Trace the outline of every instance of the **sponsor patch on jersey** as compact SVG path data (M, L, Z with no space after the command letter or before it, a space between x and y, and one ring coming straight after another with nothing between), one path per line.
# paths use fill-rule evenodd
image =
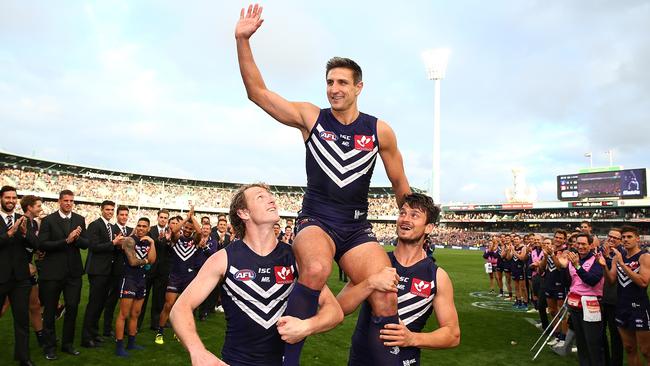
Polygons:
M320 138L326 141L337 141L338 139L337 135L333 132L329 131L321 131L319 135L320 135Z
M414 277L412 281L411 290L410 288L410 293L418 296L426 298L430 296L432 287L430 281L425 281Z
M234 274L234 278L239 281L247 281L252 280L256 278L256 273L253 271L249 269L243 269L238 271Z
M361 135L354 135L354 139L355 147L356 150L369 151L373 150L374 148L374 141L373 136Z
M633 271L635 271L638 267L639 269L639 262L637 261L632 261L627 264L629 268Z
M290 266L274 266L274 270L276 282L278 284L289 284L293 282L294 281L294 277L293 272Z

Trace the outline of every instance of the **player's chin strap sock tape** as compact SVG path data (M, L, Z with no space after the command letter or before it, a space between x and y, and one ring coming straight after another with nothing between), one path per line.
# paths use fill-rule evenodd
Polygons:
M307 319L313 316L317 313L318 305L318 301L321 290L313 290L299 283L296 283L288 298L285 315L295 317L301 319ZM304 340L295 344L285 344L283 363L284 366L296 366L300 364L300 355L304 342Z
M399 318L397 314L392 316L384 317L372 316L368 329L368 348L369 352L373 357L372 365L377 366L395 366L400 365L400 347L388 347L384 345L384 341L380 339L380 332L386 324L399 324Z

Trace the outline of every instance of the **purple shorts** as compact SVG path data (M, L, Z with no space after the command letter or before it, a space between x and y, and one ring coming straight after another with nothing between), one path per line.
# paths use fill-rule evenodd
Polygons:
M120 283L120 287L119 298L143 299L146 295L146 282L145 277L141 278L123 277Z
M305 228L311 226L317 226L327 233L333 241L335 245L335 254L334 258L338 263L340 259L346 252L359 245L370 242L377 242L377 239L372 229L372 225L367 221L362 221L352 224L344 224L329 222L321 218L310 217L306 216L299 216L296 221L296 233Z

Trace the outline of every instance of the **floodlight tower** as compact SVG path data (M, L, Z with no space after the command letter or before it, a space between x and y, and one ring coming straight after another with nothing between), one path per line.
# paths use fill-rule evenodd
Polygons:
M450 50L445 48L428 49L421 54L426 68L427 76L429 80L434 80L435 93L434 98L434 116L433 151L432 184L430 194L436 204L441 204L440 187L441 161L440 150L440 82L445 76Z

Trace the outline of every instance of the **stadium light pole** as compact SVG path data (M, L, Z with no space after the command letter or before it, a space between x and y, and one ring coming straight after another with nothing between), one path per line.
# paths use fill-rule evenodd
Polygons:
M428 79L434 81L435 92L434 97L434 118L433 147L432 182L430 194L436 204L441 204L440 186L441 178L440 131L440 82L445 76L450 50L446 48L427 49L421 54L425 65Z
M592 152L588 152L584 154L584 156L589 158L589 167L592 168L593 168L593 163Z
M605 153L609 158L609 165L610 167L613 166L613 151L612 149L608 149Z

